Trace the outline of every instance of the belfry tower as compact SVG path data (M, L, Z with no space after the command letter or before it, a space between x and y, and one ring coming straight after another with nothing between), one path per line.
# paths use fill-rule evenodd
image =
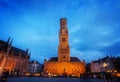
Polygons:
M61 62L70 62L70 52L68 40L68 32L67 23L67 19L65 18L61 18L60 21L60 26L59 39L58 53L58 61Z
M50 74L49 73L53 76L56 75L60 76L58 75L62 76L60 75L67 76L73 76L71 75L78 77L80 77L80 74L84 74L85 72L85 64L84 60L83 62L78 59L80 58L74 57L70 57L70 50L68 38L69 34L68 36L67 20L66 18L61 18L60 20L60 24L59 39L58 53L58 57L52 57L48 60L45 60L44 65L44 73Z

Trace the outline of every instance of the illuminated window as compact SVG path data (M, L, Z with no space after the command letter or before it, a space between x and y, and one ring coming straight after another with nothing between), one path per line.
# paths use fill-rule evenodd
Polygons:
M65 58L65 56L62 57Z

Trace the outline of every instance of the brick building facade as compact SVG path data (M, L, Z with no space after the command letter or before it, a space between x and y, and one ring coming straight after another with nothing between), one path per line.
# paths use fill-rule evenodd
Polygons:
M30 54L28 54L28 50L27 48L25 52L24 50L14 47L13 45L12 47L12 41L10 41L10 37L7 42L0 40L0 76L1 76L3 72L7 70L8 72L9 70L9 74L12 75L21 75L25 72L27 72L28 68L29 61L30 57Z

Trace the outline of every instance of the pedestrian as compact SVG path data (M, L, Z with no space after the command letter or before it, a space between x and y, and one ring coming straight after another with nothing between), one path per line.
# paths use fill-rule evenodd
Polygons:
M109 73L109 81L112 82L113 80L113 78L112 74Z
M4 71L2 75L2 82L6 82L7 78L9 74L9 72L8 71Z
M105 76L105 78L107 81L108 82L109 82L109 77L107 73Z
M109 72L108 74L107 72L106 77L107 82L112 82L113 79L111 74Z

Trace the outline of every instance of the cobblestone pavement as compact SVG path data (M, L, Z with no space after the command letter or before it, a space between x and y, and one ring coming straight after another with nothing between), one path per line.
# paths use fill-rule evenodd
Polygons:
M104 79L105 80L100 79L96 79L84 78L48 78L34 77L20 77L18 78L8 78L6 82L120 82L120 79L113 79L112 81L108 81Z

